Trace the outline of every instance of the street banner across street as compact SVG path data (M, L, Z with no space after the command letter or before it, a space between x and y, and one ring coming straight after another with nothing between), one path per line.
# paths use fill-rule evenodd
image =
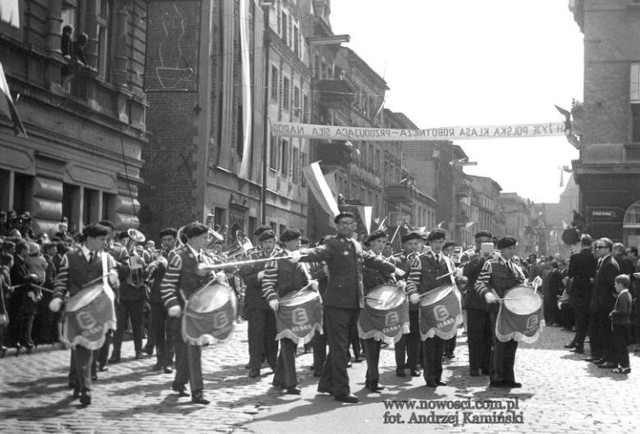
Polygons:
M284 122L271 122L271 134L275 136L294 137L331 140L340 140L407 141L450 140L544 137L565 135L568 131L564 122L506 125L482 126L465 126L419 129L362 128L357 127L288 123Z

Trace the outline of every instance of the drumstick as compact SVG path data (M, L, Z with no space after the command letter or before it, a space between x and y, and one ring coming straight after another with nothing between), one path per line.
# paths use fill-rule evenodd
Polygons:
M448 273L440 276L435 279L438 280L452 275L453 273L454 275L454 271L452 271Z
M30 286L39 289L49 292L53 293L54 291L51 289L46 288L38 285L32 284L19 284L21 285L12 286L11 289L14 290L21 287Z
M85 288L98 281L101 280L105 277L109 276L110 273L108 273L103 275L88 282L81 286L81 288Z

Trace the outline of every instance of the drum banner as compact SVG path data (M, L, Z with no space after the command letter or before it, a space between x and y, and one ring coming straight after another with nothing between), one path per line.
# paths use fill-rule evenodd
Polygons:
M102 290L93 301L82 307L72 312L65 312L62 334L62 342L66 344L68 348L75 348L78 344L90 350L96 350L101 348L105 341L105 336L109 330L116 330L117 326L116 319L116 314L113 299L106 290Z
M360 313L358 323L359 338L363 339L373 339L391 344L396 343L402 338L403 334L407 334L410 332L409 325L409 306L408 301L406 297L403 303L393 308L386 310L381 310L373 308L367 303L364 304L364 308Z
M236 314L235 298L232 298L222 305L209 312L198 312L190 305L189 301L186 302L182 319L182 336L184 341L189 345L204 346L218 341L225 342L229 339L234 329Z
M515 313L511 311L502 303L497 317L495 331L497 339L502 342L513 340L526 343L533 343L537 341L544 327L544 320L542 307L532 313L524 315Z
M444 340L452 339L457 333L457 327L463 321L459 291L455 288L450 286L448 287L442 287L444 291L450 291L445 297L434 303L426 306L420 305L419 316L419 324L421 340L425 340L436 336Z
M287 338L297 343L301 341L306 344L311 341L317 330L321 335L323 332L323 311L320 297L316 296L298 305L285 305L281 304L276 314L277 331L276 340Z

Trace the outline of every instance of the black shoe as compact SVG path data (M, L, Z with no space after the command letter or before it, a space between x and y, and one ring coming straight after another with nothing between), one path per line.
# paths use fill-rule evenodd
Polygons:
M7 349L7 347L1 346L0 349L0 359L3 359L5 356Z
M608 361L604 358L599 358L601 359L598 359L592 362L595 363L593 364L600 365L605 363Z
M496 388L502 388L509 387L506 382L502 381L490 381L489 387Z
M427 382L426 383L426 387L435 388L439 385L435 382L433 381L429 381Z
M73 399L78 399L80 397L81 393L80 389L79 387L75 387L73 393Z
M518 382L512 381L506 381L503 383L505 387L512 388L521 388L522 386L522 384Z
M248 375L251 378L256 378L260 377L260 369L251 369L251 370Z
M436 381L436 384L439 386L446 386L447 384L447 383L440 380Z
M421 376L421 371L419 369L415 368L414 369L410 369L410 375L414 377L418 377Z
M342 394L344 395L339 395L335 396L335 400L340 402L349 403L358 403L359 401L358 397L352 394Z
M351 368L352 367L352 363L350 360L347 364L347 368Z
M173 386L172 384L172 390L177 393L179 397L185 397L190 395L186 392L186 386L183 385L179 386L174 384Z
M385 387L381 385L379 385L378 381L372 381L370 382L366 382L364 386L372 392L376 393L380 391L380 390L384 390Z
M107 372L108 370L108 365L106 364L101 364L103 363L99 364L98 369L99 372Z
M108 359L108 363L111 364L116 364L120 362L120 355L118 354L114 354Z
M91 395L90 391L85 389L85 390L82 391L80 397L80 403L85 407L91 404Z
M284 393L287 394L299 395L301 394L301 390L300 388L296 386L294 386L286 388Z
M326 393L332 395L333 393L331 389L327 388L321 388L319 385L317 391L319 393Z
M355 356L353 362L356 363L360 363L364 360L359 356Z
M135 358L137 360L143 359L144 357L144 355L142 351L136 351Z
M162 370L162 365L160 363L156 363L149 369L152 371L158 371Z
M443 356L448 359L452 359L455 358L455 354L453 353L448 353Z
M69 379L68 386L69 389L76 389L77 387L77 383L76 379Z
M173 370L171 366L165 366L164 369L164 373L166 374L170 374L174 371Z
M34 346L32 345L28 345L30 346L26 346L26 351L24 352L28 355L32 354L34 350Z
M209 404L210 402L205 396L203 392L204 391L199 391L192 394L192 398L191 400L193 403L205 405Z
M599 358L594 356L591 356L581 359L588 362L593 362L597 360L599 360Z
M92 374L91 377L92 381L98 381L98 377L97 374Z
M148 356L151 356L153 353L153 347L145 346L143 350Z
M564 344L564 348L570 349L572 348L576 348L577 344L574 342L570 342L569 344L565 345Z
M245 369L251 369L251 365L250 364L246 364L248 365L245 365Z
M478 369L471 369L470 372L470 376L472 376L476 377L480 375L480 373Z
M570 352L578 354L584 354L584 350L585 349L576 347L572 349L571 348Z
M608 361L598 365L599 368L603 369L607 369L616 368L617 366L616 364Z
M405 368L397 368L396 371L396 376L401 377L406 377L406 373L404 369Z
M490 369L486 368L488 369L482 369L481 372L482 375L489 376L490 374Z

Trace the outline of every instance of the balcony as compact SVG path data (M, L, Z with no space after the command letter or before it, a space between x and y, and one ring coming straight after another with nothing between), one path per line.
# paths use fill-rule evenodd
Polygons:
M320 80L315 83L314 90L318 92L320 104L328 108L346 108L350 107L353 97L354 90L346 80L334 79L332 80Z
M462 184L460 184L456 186L456 188L455 193L457 197L471 197L472 195L472 189L470 184L466 183Z
M404 184L394 184L386 186L384 193L384 197L386 201L394 205L399 204L411 204L414 200L418 191L415 188L415 187Z

